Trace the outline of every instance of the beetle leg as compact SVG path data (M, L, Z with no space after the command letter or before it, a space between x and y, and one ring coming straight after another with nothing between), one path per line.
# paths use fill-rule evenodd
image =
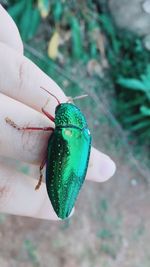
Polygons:
M39 170L40 172L40 176L37 184L35 188L35 190L38 190L40 187L42 182L43 176L43 175L42 171L46 163L47 158L44 158L44 159L41 164Z
M5 118L6 123L7 123L12 126L12 127L17 129L18 130L33 130L48 131L52 131L55 129L52 127L21 127L19 126L13 121L7 117L8 118Z
M43 108L42 107L42 111L45 115L46 116L53 122L54 122L55 118L50 114Z
M41 109L45 116L49 118L53 123L55 119L55 118L45 110L46 105L47 105L50 100L51 99L47 99L46 103L45 104ZM41 87L43 89L48 92L47 90Z

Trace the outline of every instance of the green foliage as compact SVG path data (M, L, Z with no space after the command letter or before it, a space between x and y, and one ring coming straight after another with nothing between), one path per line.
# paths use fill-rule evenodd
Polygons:
M126 90L127 89L134 91L135 91L135 95L136 97L136 92L140 91L145 97L145 100L143 104L142 97L138 105L138 110L135 111L135 115L131 115L130 117L125 118L125 120L124 120L127 124L129 129L133 132L136 131L141 132L141 133L147 129L148 131L148 136L150 133L150 117L149 119L150 113L150 108L144 105L144 103L150 104L150 65L147 65L147 68L145 74L141 74L139 78L141 79L137 80L139 79L127 78L119 77L117 82L122 88Z
M139 79L134 79L124 78L122 77L118 78L118 84L119 84L123 87L131 90L140 91L144 93L147 98L147 100L150 100L150 65L148 65L146 71L146 73L140 75L140 79L138 80Z
M31 14L32 18L32 23L29 24L31 24L30 26L30 30L27 36L27 38L32 39L37 31L40 24L41 19L40 17L40 13L38 9L37 8L33 8L35 9L32 9L32 16Z
M116 114L119 119L122 123L125 129L127 129L129 134L135 132L136 136L139 140L141 144L150 145L150 118L149 120L150 106L150 53L144 49L141 39L133 34L125 31L120 31L115 28L113 22L111 18L108 14L104 14L100 17L103 29L106 34L108 42L107 51L107 56L111 67L110 72L112 76L114 82L116 93L117 100L116 107Z
M26 0L21 0L23 1L20 1L16 3L15 4L10 6L8 10L9 13L12 18L13 16L13 20L14 19L16 23L18 23L20 16L23 12L25 7Z
M150 108L149 108L145 106L141 106L140 110L143 115L146 116L150 116Z
M71 45L72 56L76 59L80 59L83 53L82 45L82 39L81 26L78 18L72 14L72 10L68 8L68 4L62 1L58 1L36 0L31 0L27 1L23 0L17 1L11 0L8 9L9 14L11 15L17 24L22 38L25 42L32 39L37 33L42 19L51 18L51 25L53 28L61 22L62 23L61 27L66 26L71 29L71 37L72 47Z
M38 8L35 4L34 0L30 0L26 1L25 0L21 0L14 3L14 1L10 1L14 4L8 8L9 15L10 14L17 24L22 37L23 41L26 41L33 38L33 37L36 33L40 24L41 19L40 14L40 12Z
M82 49L81 31L80 26L78 19L75 18L77 17L71 17L70 20L71 29L72 33L72 48L73 56L78 59L80 58L83 52Z
M109 38L114 54L115 57L115 54L118 54L120 45L120 42L117 40L116 35L116 30L113 25L112 22L112 21L109 15L103 14L100 16L100 20L102 24L103 28L103 29L105 32L109 37Z
M61 17L63 12L63 6L61 2L62 1L56 1L54 5L53 10L54 21L56 22L60 22Z

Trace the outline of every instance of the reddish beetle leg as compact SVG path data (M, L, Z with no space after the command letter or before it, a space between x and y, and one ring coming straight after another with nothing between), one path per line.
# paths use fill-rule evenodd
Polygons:
M21 127L19 126L13 121L7 117L8 118L5 118L6 123L7 123L12 126L12 127L17 129L18 130L32 130L35 131L33 130L48 131L52 131L55 129L52 127Z
M38 190L40 187L42 182L43 176L42 170L44 167L46 163L47 158L44 158L44 159L41 164L39 169L40 173L40 176L37 184L35 188L35 190Z
M44 109L43 107L42 110L42 111L47 118L49 118L53 123L55 119L55 118L45 110Z

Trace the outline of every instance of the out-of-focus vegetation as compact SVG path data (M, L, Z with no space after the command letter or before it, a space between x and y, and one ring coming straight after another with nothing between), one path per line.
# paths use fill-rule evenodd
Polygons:
M67 87L72 90L72 94L76 94L76 90L81 90L78 88L87 86L85 79L88 76L93 81L90 87L98 93L102 90L99 85L99 81L104 82L106 91L110 89L108 85L111 76L111 81L114 86L116 98L111 101L116 116L127 131L129 139L133 140L136 135L139 144L150 146L150 53L144 49L141 39L131 33L116 29L107 6L107 1L103 0L97 1L67 1L29 0L27 1L23 0L17 1L13 0L5 1L7 10L14 19L18 26L23 40L25 44L26 54L57 82L64 88ZM85 72L86 75L80 77L79 72ZM106 80L109 75L108 84Z
M149 136L150 138L150 52L145 50L141 39L132 33L119 31L116 30L111 19L107 15L102 15L101 20L102 18L103 28L108 38L107 57L111 66L110 70L115 86L116 92L117 108L116 113L125 128L128 129L131 134L134 132L140 141L140 143L144 144L147 138L146 144L150 146Z

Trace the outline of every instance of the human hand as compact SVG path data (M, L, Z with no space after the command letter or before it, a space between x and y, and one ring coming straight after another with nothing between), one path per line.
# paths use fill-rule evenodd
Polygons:
M17 27L12 20L0 4L0 20L2 27L0 27L0 61L1 65L0 72L0 156L7 157L26 162L30 164L40 165L45 153L50 132L39 132L17 131L5 122L5 118L9 117L20 126L27 126L31 125L37 127L42 127L53 126L52 122L45 116L41 113L41 109L47 101L47 93L40 89L41 86L49 90L62 102L66 102L67 98L57 84L28 59L23 56L23 45ZM34 190L38 177L31 177L18 172L14 168L10 168L7 163L0 163L0 211L7 213L26 216L54 220L58 220L47 195L45 184L43 182L38 192ZM106 155L92 147L89 166L86 179L99 182L102 182L110 178L115 173L115 163ZM56 103L52 96L46 107L53 116L54 114Z

